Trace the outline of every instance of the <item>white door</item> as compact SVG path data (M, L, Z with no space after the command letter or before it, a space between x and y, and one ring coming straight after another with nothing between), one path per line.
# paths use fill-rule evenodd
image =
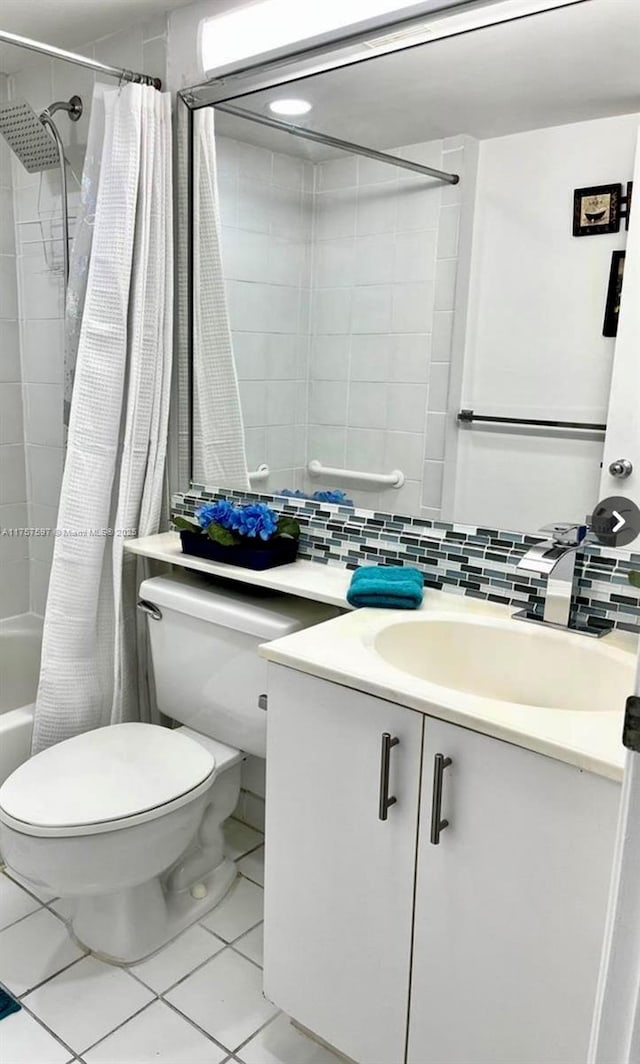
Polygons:
M425 731L408 1064L580 1064L586 1057L599 963L620 785L489 737L427 718ZM433 778L436 753L452 759L443 771L441 814L433 806ZM429 840L433 814L449 822L436 846Z
M629 749L625 770L608 916L589 1056L589 1064L636 1064L640 1059L640 700L636 697L635 704L628 707L625 724L625 742ZM640 695L640 658L635 687L636 695Z
M610 905L589 1057L589 1064L637 1064L640 1057L640 744L638 727L629 739L612 882ZM626 251L625 268L608 419L611 428L606 435L600 496L615 495L629 496L637 505L640 501L639 477L640 463L640 422L637 402L640 385L640 362L638 355L640 335L640 221L637 210L631 212ZM624 480L613 480L608 472L610 462L628 455L635 467L633 475ZM640 187L640 144L639 140L634 171L634 188ZM640 666L635 687L635 694L640 696ZM628 546L631 551L639 550L637 540Z
M423 716L392 704L279 666L270 666L267 747L265 926L264 993L290 1016L360 1064L400 1064L404 1061L409 990L412 916ZM389 749L389 796L398 799L388 809L387 820L380 820L381 754L384 733L399 741Z

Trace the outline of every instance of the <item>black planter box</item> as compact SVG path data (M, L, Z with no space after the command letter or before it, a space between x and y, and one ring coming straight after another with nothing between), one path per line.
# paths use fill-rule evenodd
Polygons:
M282 537L259 543L245 543L233 545L222 545L210 539L207 535L194 533L187 530L180 530L182 552L213 561L255 570L264 570L295 561L298 550L298 541L290 538Z

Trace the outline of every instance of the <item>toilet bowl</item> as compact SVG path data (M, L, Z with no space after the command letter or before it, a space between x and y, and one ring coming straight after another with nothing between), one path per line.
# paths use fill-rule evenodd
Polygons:
M71 931L84 946L110 960L132 963L155 950L220 901L235 879L235 866L224 854L222 824L234 810L240 790L240 752L180 728L174 731L154 725L127 723L82 734L38 754L10 776L0 795L2 853L7 865L29 881L57 895L74 899Z
M148 615L152 658L159 709L184 725L173 729L142 723L124 723L83 733L37 754L13 772L0 788L0 849L8 867L32 883L72 902L71 932L80 943L111 962L134 963L152 953L216 905L228 891L236 875L235 864L224 855L223 823L233 813L240 793L241 763L247 754L265 756L266 718L261 697L266 691L266 664L257 655L257 645L335 614L335 610L309 602L281 597L265 599L216 588L199 579L162 577L143 582L140 600Z

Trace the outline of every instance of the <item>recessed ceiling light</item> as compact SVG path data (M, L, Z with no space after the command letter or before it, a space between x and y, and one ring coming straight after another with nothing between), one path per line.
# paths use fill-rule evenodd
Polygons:
M269 108L273 113L281 115L296 116L307 114L312 108L312 104L306 100L302 99L292 98L288 99L282 98L273 101L269 103Z

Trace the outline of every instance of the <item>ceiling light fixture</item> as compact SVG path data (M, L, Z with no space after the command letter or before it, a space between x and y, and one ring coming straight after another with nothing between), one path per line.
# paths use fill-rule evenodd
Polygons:
M269 102L269 110L278 115L293 116L299 116L307 114L312 109L312 105L309 101L298 98L280 98Z
M305 3L300 0L261 0L234 10L203 19L199 29L199 47L203 70L207 74L216 71L220 72L235 63L293 45L320 39L325 35L355 24L368 23L381 17L400 15L423 5L426 0L341 0L340 4Z
M337 39L348 29L371 27L371 39L349 51L349 62L388 52L407 45L432 40L577 3L584 0L477 0L473 3L462 3L463 10L457 10L460 0L450 0L444 10L428 11L439 0L341 0L340 4L305 4L297 0L260 0L236 10L204 19L199 24L199 50L203 70L206 76L232 71L236 63L250 61L258 56L274 57L278 51L295 44L300 47L325 42L333 36ZM414 26L399 26L397 31L381 32L376 38L376 28L383 19L407 19L413 14L418 18L423 11L426 20ZM321 60L316 71L312 62L305 70L305 75L326 71L327 65Z

